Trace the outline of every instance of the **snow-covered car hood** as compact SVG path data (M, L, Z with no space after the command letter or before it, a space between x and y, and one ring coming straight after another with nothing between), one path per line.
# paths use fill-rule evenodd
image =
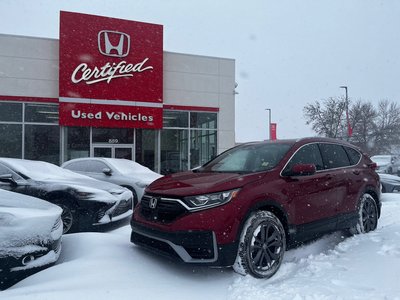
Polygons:
M0 257L6 255L10 248L23 246L29 244L35 244L36 241L56 240L62 235L62 225L61 218L62 208L40 199L3 190L0 189Z
M381 180L381 182L389 183L395 185L400 185L400 177L394 175L386 174L379 174L379 176Z
M116 159L102 158L106 161L113 166L123 175L127 177L131 177L134 182L140 186L146 186L148 185L157 179L163 176L163 175L157 173L144 166L141 165L133 161L124 159Z

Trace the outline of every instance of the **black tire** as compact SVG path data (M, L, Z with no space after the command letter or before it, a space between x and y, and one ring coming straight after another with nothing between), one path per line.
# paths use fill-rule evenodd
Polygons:
M63 234L75 232L78 230L79 226L79 218L77 212L75 208L68 205L67 205L60 200L56 200L54 203L63 209L61 217L63 224Z
M356 225L350 229L350 234L356 234L367 233L376 229L378 221L378 211L376 203L373 197L370 194L366 193L361 196L360 201L358 208L358 221Z
M393 169L390 167L389 167L387 172L389 173L387 174L393 174Z
M286 248L286 237L284 228L281 222L273 213L266 211L258 211L249 217L243 229L240 240L237 257L233 267L236 272L243 275L248 274L257 278L270 278L277 272L282 262Z

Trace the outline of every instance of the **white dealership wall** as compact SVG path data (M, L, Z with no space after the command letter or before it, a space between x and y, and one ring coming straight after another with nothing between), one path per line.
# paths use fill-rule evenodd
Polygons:
M218 108L218 154L235 145L235 99L234 95L235 81L235 61L231 59L168 52L164 52L164 71L163 75L164 85L163 92L165 105L172 105L194 107L203 107ZM53 39L19 36L0 34L0 96L11 96L53 98L59 98L58 84L59 68L59 40Z

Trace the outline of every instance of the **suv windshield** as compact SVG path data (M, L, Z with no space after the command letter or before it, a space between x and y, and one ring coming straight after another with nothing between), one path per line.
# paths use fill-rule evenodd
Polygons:
M264 143L262 144L254 144L239 146L227 151L208 163L198 170L200 172L221 172L244 173L249 173L265 171L274 168L281 160L293 144L285 143Z

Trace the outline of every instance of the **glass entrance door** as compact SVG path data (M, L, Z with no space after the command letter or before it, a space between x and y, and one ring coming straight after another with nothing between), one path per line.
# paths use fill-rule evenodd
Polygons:
M126 159L133 160L133 145L106 145L94 144L92 147L92 156L95 157L99 157L118 158L122 158Z

